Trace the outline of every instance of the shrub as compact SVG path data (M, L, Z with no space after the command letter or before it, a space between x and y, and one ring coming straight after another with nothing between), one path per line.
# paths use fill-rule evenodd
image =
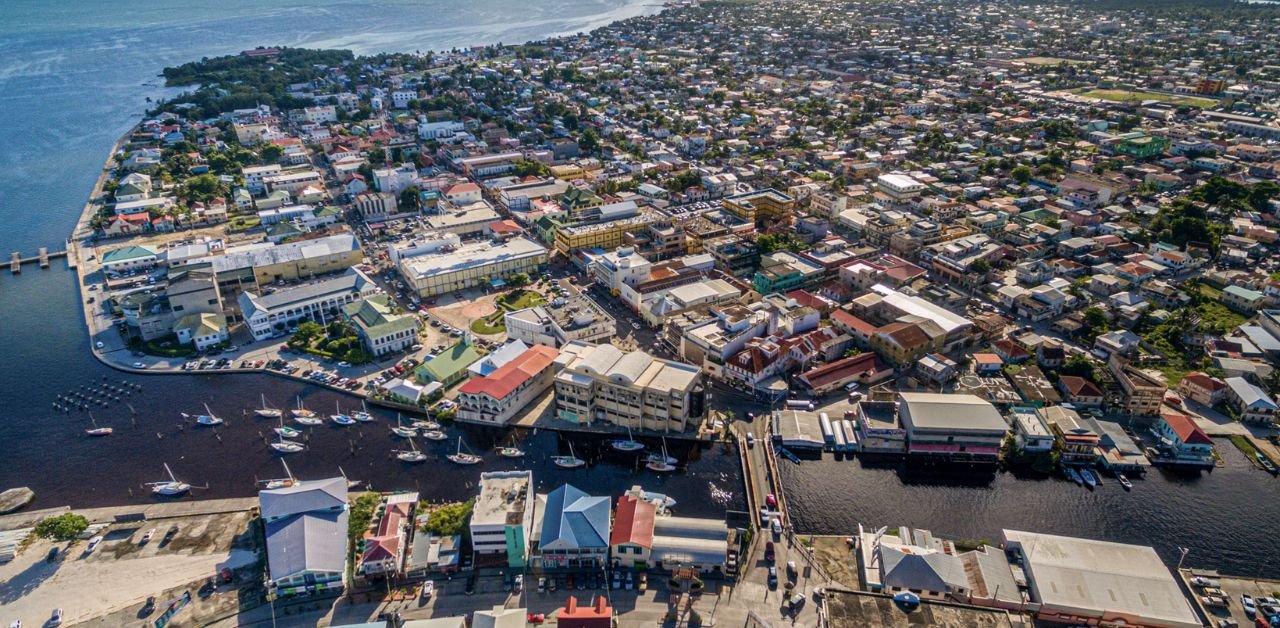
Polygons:
M59 541L65 541L72 540L80 536L89 526L88 520L84 516L72 513L66 513L56 516L44 518L36 524L34 531L40 538L52 538Z

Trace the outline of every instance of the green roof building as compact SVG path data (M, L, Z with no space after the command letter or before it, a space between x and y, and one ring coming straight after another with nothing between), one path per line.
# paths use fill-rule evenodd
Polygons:
M409 314L395 314L389 295L376 295L361 300L346 304L342 308L343 315L356 329L366 350L375 357L409 348L417 342L418 322L417 316Z
M465 336L456 343L422 364L415 369L415 376L418 381L425 383L436 381L448 387L463 380L468 374L467 367L482 358L483 354L472 345L468 337Z

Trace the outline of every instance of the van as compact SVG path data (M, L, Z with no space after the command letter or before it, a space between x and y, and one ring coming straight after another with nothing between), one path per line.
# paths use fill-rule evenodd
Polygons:
M852 392L858 389L861 383L855 381L848 384L844 387L846 392Z

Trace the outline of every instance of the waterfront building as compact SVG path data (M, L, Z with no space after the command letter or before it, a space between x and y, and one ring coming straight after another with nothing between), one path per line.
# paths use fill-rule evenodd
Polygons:
M348 494L346 478L339 477L324 480L300 482L290 487L259 491L259 510L265 529L268 576L268 586L281 596L302 595L343 589L348 553Z
M907 436L907 454L913 458L976 463L994 463L998 461L1000 448L1009 428L997 409L990 403L974 395L902 392L898 394L899 406L899 418Z
M410 532L413 526L413 511L419 495L415 492L393 494L385 498L381 512L373 529L365 532L363 536L364 550L359 557L356 572L365 577L373 576L387 578L394 577L402 572L409 547L408 543Z
M351 268L340 274L326 277L306 283L281 288L262 293L246 291L239 295L238 302L242 317L255 341L281 336L305 319L325 325L337 318L343 306L377 294L378 285L359 269Z
M1025 577L1030 601L1037 605L1036 619L1052 623L1083 625L1140 626L1154 628L1198 628L1202 625L1174 576L1151 547L1004 529L1002 536L1002 545L1006 553L1015 556Z
M1215 463L1214 445L1211 438L1190 417L1181 414L1161 413L1152 428L1161 441L1168 463L1212 467Z
M517 274L533 275L547 262L547 249L527 237L517 237L503 242L479 242L463 244L455 248L446 247L441 250L400 259L399 272L415 293L424 298L475 287L487 287L497 279L508 279Z
M1046 453L1052 450L1055 442L1055 436L1046 425L1036 408L1025 406L1014 406L1010 411L1016 446L1019 451L1030 454L1039 453Z
M228 340L228 331L226 317L220 312L206 312L189 314L178 319L174 325L173 330L180 344L194 346L197 351L204 351Z
M553 364L560 353L555 349L541 344L531 347L485 376L471 378L458 389L458 420L493 425L506 425L522 410L551 386L553 377Z
M869 532L859 527L860 576L867 589L873 592L892 594L909 591L925 599L938 600L967 601L970 584L965 565L952 543L935 537L927 530L899 527L892 534L880 531Z
M477 561L490 564L497 558L505 559L505 567L512 569L523 569L527 564L534 519L534 502L532 472L528 470L487 472L481 474L479 495L474 504L469 525L473 549L477 556Z
M130 245L111 250L101 254L100 261L102 268L109 273L118 273L131 270L151 268L159 262L160 255L158 251L150 247L138 245Z
M505 325L509 339L519 340L532 345L537 344L558 348L572 341L591 343L605 343L617 333L616 320L590 297L583 293L565 298L556 298L551 303L509 312L504 315Z
M474 345L469 335L464 335L461 339L441 352L427 359L414 370L415 378L421 383L438 382L446 388L450 387L466 378L469 374L468 367L473 363L481 359L483 355Z
M606 563L609 549L611 508L609 497L592 496L568 483L544 495L538 495L533 527L539 532L531 551L534 566L544 569L601 569Z
M1225 381L1227 388L1227 397L1236 409L1241 421L1268 425L1274 422L1276 416L1280 409L1274 400L1265 390L1242 377L1229 377Z
M417 343L420 320L415 314L394 314L394 303L389 295L376 295L343 305L342 311L344 318L354 326L364 348L371 355L377 357L406 350Z
M654 541L654 523L656 516L656 506L638 495L626 494L619 497L615 513L610 540L610 553L613 564L629 568L644 567L650 564L650 557Z
M1058 406L1040 408L1037 412L1045 424L1049 426L1054 436L1063 464L1071 464L1092 465L1096 460L1098 455L1097 448L1101 438L1074 410Z
M345 270L362 262L364 255L357 239L350 232L280 244L256 243L212 251L209 256L189 259L183 265L209 264L213 269L223 290L264 289L275 284L279 285L304 279L309 279Z
M556 418L576 424L588 424L598 421L639 430L656 430L666 432L681 432L702 417L704 402L700 371L697 367L653 357L640 349L625 353L610 344L592 345L575 341L564 345L558 360L563 369L555 376Z

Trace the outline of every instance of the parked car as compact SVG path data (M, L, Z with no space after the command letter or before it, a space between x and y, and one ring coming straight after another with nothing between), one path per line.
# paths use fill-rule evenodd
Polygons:
M544 577L538 577L537 590L540 593L545 593L547 586L547 579Z
M544 623L546 619L544 614L540 613L528 613L526 619L528 623L537 625Z
M63 610L60 608L56 608L52 610L51 616L46 625L52 627L61 625L63 620Z
M776 567L772 565L768 567L768 585L771 587L776 587L778 582L776 570Z
M774 543L771 541L767 541L765 547L765 558L771 565L774 561L776 556Z

